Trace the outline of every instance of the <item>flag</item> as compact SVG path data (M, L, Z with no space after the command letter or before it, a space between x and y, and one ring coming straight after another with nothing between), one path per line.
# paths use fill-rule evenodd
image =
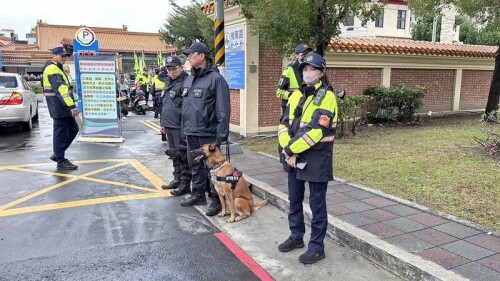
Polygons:
M139 63L138 62L138 58L134 50L134 71L136 75L140 73Z
M158 51L157 57L158 63L157 62L158 67L164 67L165 65L164 66L163 56L161 51Z
M142 59L141 57L142 63L142 69L143 71L146 67L147 68L145 57L144 50L142 53Z

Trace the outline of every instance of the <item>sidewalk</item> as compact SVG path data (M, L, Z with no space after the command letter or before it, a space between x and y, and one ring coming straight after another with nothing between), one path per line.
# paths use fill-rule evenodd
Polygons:
M487 230L468 222L460 221L451 216L433 211L425 207L361 186L338 180L329 183L327 194L327 203L329 215L329 237L369 258L406 279L415 280L500 280L500 239L497 233L490 235ZM276 206L284 211L288 211L287 176L277 158L243 149L243 154L231 154L231 162L243 173L246 179L254 185L254 193L271 201ZM308 203L308 191L304 202ZM306 203L306 210L311 211Z

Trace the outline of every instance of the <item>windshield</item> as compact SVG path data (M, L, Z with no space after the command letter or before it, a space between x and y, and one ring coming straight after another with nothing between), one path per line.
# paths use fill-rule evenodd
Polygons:
M0 88L16 88L18 87L17 80L15 76L0 76Z

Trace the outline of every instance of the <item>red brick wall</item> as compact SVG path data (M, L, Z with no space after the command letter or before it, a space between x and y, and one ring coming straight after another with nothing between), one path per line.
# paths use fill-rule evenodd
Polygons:
M231 113L230 118L230 123L236 125L240 125L240 90L238 89L231 89L230 92Z
M463 70L462 75L461 94L460 99L460 103L459 110L484 109L486 106L487 100L492 77L494 71L480 70Z
M454 86L455 70L441 70L419 69L403 69L393 68L391 72L391 86L405 85L410 87L417 86L421 86L426 89L426 93L424 97L424 105L420 112L432 111L448 111L452 110L452 105Z
M331 82L335 88L344 87L348 95L361 95L367 87L376 87L381 86L382 69L378 68L374 69L370 68L327 68L327 74Z
M259 96L258 100L259 104L258 111L258 116L259 120L258 125L259 127L270 126L278 126L281 112L281 101L276 96L277 84L282 72L282 60L280 56L274 53L267 51L262 44L259 47L259 70Z

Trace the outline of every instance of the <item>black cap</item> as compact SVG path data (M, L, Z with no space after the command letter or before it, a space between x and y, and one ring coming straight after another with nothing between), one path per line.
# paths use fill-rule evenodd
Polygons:
M202 53L209 55L210 54L210 50L206 44L202 42L196 42L192 44L190 48L183 51L182 53L186 55L190 55L190 54L195 52Z
M176 56L168 56L166 62L166 67L170 67L181 66L182 64L181 59Z
M69 56L71 55L67 53L63 47L56 47L51 50L53 55Z
M305 44L299 44L295 49L295 53L297 54L307 52L311 52L312 50L313 49L307 46L309 45Z
M316 53L312 52L309 52L304 58L302 63L298 67L300 71L305 65L311 65L315 68L321 70L323 70L326 66L326 62L324 58L320 55Z

